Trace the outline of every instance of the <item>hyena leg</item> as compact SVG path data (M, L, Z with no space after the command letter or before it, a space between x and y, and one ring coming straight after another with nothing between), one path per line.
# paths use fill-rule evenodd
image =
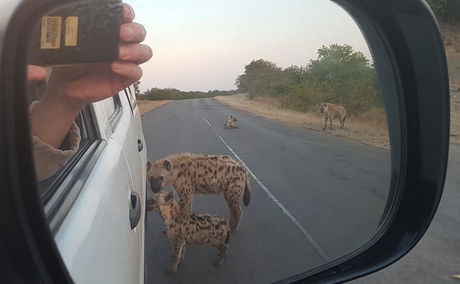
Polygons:
M232 232L237 232L239 226L240 220L242 213L241 208L239 202L239 200L241 196L241 187L230 187L224 194L226 200L230 210L231 216L229 223L231 231Z
M325 118L325 123L323 129L324 131L326 129L327 125L327 119L328 119L326 115Z
M186 247L185 242L184 244L181 248L180 253L179 259L180 257L180 262L184 260Z
M340 123L341 123L340 129L342 129L344 126L344 119L342 119L344 118L340 119Z
M212 264L214 264L214 266L218 266L222 265L224 258L226 254L227 248L228 250L228 245L221 243L221 244L214 246L219 250L216 261Z
M332 117L329 117L330 125L330 130L332 130Z
M185 246L185 242L181 241L175 241L177 242L172 242L173 248L172 262L171 263L170 269L165 271L167 273L173 273L177 271L177 269L180 259L180 254L182 246Z

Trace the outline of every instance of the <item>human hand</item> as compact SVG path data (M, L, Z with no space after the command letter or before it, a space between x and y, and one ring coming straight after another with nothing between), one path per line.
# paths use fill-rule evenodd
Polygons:
M123 3L123 19L119 34L120 39L118 59L110 64L105 63L89 64L85 64L77 66L63 67L55 67L50 79L47 93L58 95L63 97L63 99L70 99L85 102L92 102L104 99L117 93L131 84L139 80L142 75L142 70L139 65L149 60L152 56L152 52L149 46L139 44L144 40L146 33L142 25L132 22L134 18L134 12L129 5ZM29 82L40 81L46 78L46 70L42 67L34 65L28 65L27 78Z
M54 67L48 83L48 90L47 94L61 96L65 99L81 102L92 102L101 100L114 95L126 87L139 80L142 75L142 70L139 65L149 60L152 56L152 50L146 45L140 44L145 38L146 32L143 26L133 22L134 16L134 10L128 5L123 3L123 23L120 28L119 37L120 39L118 59L110 64L106 63L86 64L76 66L58 67Z
M34 134L51 145L58 147L63 140L69 128L85 103L99 101L114 95L141 78L142 70L139 65L149 60L152 56L152 50L146 45L140 44L145 38L146 32L143 26L133 22L134 16L134 10L128 5L123 3L122 23L119 34L120 42L118 46L119 52L118 58L113 63L80 64L75 66L53 67L45 95L36 106L32 115L32 129ZM44 80L47 75L46 70L39 66L29 65L27 78L30 82Z

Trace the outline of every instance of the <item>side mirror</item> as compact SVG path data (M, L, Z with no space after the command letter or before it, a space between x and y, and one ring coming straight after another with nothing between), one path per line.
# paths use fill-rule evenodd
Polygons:
M439 204L443 190L446 173L449 144L449 89L446 56L435 18L426 3L421 0L384 1L378 0L332 0L350 14L361 30L371 51L373 66L377 72L386 114L391 152L390 156L391 176L388 197L376 230L367 241L358 248L335 258L330 258L315 246L312 251L319 254L322 262L311 269L280 281L313 283L349 281L377 271L395 262L411 250L423 236L431 222ZM29 43L26 37L33 31L29 28L50 8L60 4L58 0L36 1L2 0L3 14L0 24L0 132L0 224L5 228L0 234L0 262L4 264L0 282L37 282L72 283L72 268L66 266L56 243L55 234L49 227L49 220L36 184L30 132L26 82L26 55ZM283 214L287 216L307 239L312 238L273 194L252 174L252 179L278 208ZM241 127L237 132L227 131L222 135L217 135L216 141L224 141L225 135L244 135L246 121L237 113ZM219 131L205 118L206 127L216 135ZM138 208L145 201L136 199L132 206ZM257 206L257 192L252 197L251 206ZM78 195L65 205L69 211ZM314 102L309 108L319 110L319 102ZM232 149L224 142L229 151L242 162ZM235 166L227 171L244 171ZM250 214L246 211L244 220L251 219ZM127 205L130 197L126 193Z

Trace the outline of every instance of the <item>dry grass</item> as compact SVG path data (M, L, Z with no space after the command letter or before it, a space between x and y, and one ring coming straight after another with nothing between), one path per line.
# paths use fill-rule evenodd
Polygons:
M460 91L455 92L451 91L451 135L450 139L451 143L453 143L460 144Z
M450 141L453 143L460 143L460 25L441 24L441 33L445 46L449 72L451 103L451 134Z
M324 124L324 117L319 113L310 112L306 113L284 109L280 107L281 104L277 98L258 98L250 99L244 94L229 96L221 96L215 97L215 99L232 107L240 109L254 113L264 117L281 121L293 126L306 128L313 130L321 131ZM338 129L340 123L334 119L333 124L333 130L326 129L323 133L347 138L367 144L382 148L389 149L389 143L386 116L382 108L364 113L356 117L348 116L346 120L344 129Z
M148 112L161 106L170 102L172 101L170 100L161 100L157 101L141 100L137 100L137 104L139 108L141 116Z

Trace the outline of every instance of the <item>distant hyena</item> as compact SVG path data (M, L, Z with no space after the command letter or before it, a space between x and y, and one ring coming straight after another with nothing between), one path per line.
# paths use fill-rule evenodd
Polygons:
M225 128L231 129L236 128L236 129L239 128L236 124L237 118L232 115L230 115L227 119L224 125Z
M250 178L248 173L242 165L228 156L224 155L210 155L183 153L168 156L153 163L148 160L147 167L147 175L150 181L152 191L156 193L160 191L164 185L172 185L175 189L180 199L179 202L182 208L191 211L192 205L192 194L196 193L205 194L218 194L223 193L229 207L231 215L230 224L232 232L237 231L242 213L239 201L243 194L243 205L248 206L250 202Z
M223 262L228 246L230 235L230 228L228 223L225 219L215 216L207 214L199 214L183 211L175 200L172 192L162 192L155 194L154 200L149 200L146 210L154 210L159 213L166 226L166 233L173 247L173 251L171 267L165 272L176 272L179 264L184 258L186 245L200 245L207 244L219 249L217 259L214 263L215 266L220 266Z
M344 124L346 116L346 112L345 108L339 105L328 103L321 103L320 106L320 112L324 114L325 119L325 123L323 129L324 130L326 129L327 125L327 121L329 118L330 124L330 128L332 131L332 119L337 119L339 120L341 124L340 129L344 127Z

